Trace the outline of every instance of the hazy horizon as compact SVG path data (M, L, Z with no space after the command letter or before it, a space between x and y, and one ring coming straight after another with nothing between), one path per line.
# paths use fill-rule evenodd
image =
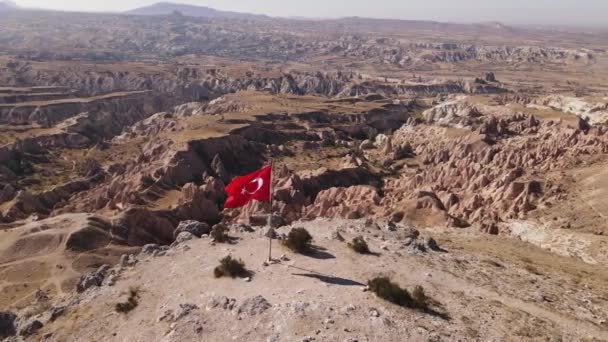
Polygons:
M365 0L309 0L305 2L293 0L265 0L263 4L255 3L249 0L185 0L179 1L137 0L111 0L83 2L79 0L12 0L20 6L44 9L93 12L120 12L160 2L169 2L211 7L220 10L252 13L283 17L322 17L329 18L354 16L376 18L422 20L429 20L449 22L482 22L495 21L513 24L528 25L600 26L608 26L605 16L608 11L608 0L512 0L508 1L490 0L427 0L423 2L415 0L377 0L372 2Z

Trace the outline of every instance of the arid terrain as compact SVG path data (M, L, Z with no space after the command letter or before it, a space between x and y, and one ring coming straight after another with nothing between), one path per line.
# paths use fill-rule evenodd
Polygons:
M123 14L94 14L22 10L0 1L0 339L59 341L560 341L608 341L608 45L607 31L520 28L495 23L467 24L352 18L304 21L205 9L190 17L179 12L163 15L166 5ZM274 168L273 223L276 235L266 227L270 205L256 201L240 209L224 209L225 185L237 176L251 172L272 161ZM421 285L432 304L423 311L401 307L376 297L365 285L375 276L387 276L408 290ZM213 278L213 268L228 254L242 259L250 273L245 279ZM292 228L305 227L313 237L313 252L294 254L281 244ZM360 235L369 245L371 254L356 254L347 244ZM137 305L127 313L117 312L115 306L132 292ZM231 243L223 243L208 235L217 226L227 227ZM268 235L274 236L273 261L268 262Z

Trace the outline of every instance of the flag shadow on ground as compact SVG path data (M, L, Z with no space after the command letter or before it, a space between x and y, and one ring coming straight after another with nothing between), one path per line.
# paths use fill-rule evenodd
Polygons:
M330 253L324 248L319 246L315 246L313 245L306 251L302 253L301 254L308 257L325 260L326 259L335 259L335 256Z
M310 273L304 274L306 273L292 273L292 275L305 277L314 278L326 283L334 285L349 286L365 286L365 285L356 281L349 279L331 276L322 275L318 274Z
M309 273L292 273L292 275L299 276L307 277L317 279L325 283L334 285L347 286L365 286L365 284L349 279L340 277L323 274L315 271L302 268L295 266L290 266L288 267L308 272Z

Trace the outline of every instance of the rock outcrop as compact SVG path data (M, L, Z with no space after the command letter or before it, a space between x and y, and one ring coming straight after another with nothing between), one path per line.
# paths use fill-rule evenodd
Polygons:
M15 320L16 322L17 317L14 313L6 311L8 312L0 312L0 338L5 338L16 335Z

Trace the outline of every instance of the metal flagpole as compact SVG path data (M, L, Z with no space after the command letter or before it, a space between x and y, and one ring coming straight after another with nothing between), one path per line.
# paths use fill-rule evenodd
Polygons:
M268 228L269 247L269 251L268 262L272 261L272 235L271 230L273 230L272 224L273 204L273 189L274 191L273 182L273 161L271 157L270 162L271 171L270 180L270 207L268 221L269 230Z

